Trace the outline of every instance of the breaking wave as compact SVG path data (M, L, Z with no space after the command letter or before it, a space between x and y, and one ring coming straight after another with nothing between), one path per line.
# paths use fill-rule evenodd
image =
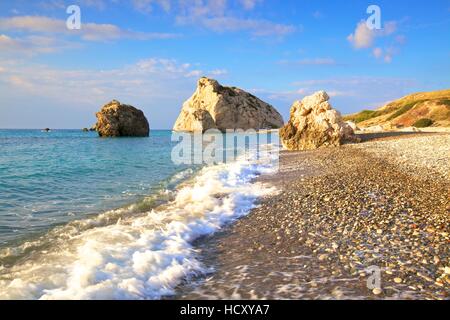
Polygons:
M204 167L191 179L174 190L165 190L141 203L108 212L91 218L72 222L66 225L56 228L43 237L0 252L0 299L155 299L174 294L175 287L182 281L202 274L207 271L200 261L192 242L202 236L213 233L226 224L247 214L255 205L257 198L275 193L275 188L253 180L257 175L274 170L270 165L246 160L239 160L232 163ZM154 200L158 205L148 210Z

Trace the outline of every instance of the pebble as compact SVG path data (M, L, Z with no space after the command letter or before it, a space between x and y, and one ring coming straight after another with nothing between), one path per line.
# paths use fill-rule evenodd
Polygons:
M262 205L242 220L246 226L231 225L231 229L236 232L219 240L227 250L222 253L224 266L219 266L216 274L220 275L234 264L249 264L249 285L243 284L243 290L253 290L262 297L270 299L331 299L333 289L344 292L346 297L374 298L374 295L388 298L411 299L449 299L447 285L450 278L448 230L450 223L448 191L450 186L450 179L442 179L430 169L410 168L411 163L432 162L438 152L441 159L442 172L449 172L448 152L442 152L446 148L450 150L450 134L446 137L410 137L403 139L382 140L363 144L324 149L302 153L281 153L279 174L266 178L284 192L279 196L275 195L268 200L262 199ZM383 290L379 288L367 290L366 283L368 266L379 266L392 286ZM206 292L227 292L228 286L242 283L240 275L234 280L221 275L211 281L207 281L202 289ZM292 283L297 288L303 288L302 284L310 284L303 290L293 290L279 295L275 289ZM290 259L288 263L279 263L274 255L281 250ZM250 254L244 249L248 240L254 243L255 252ZM404 164L399 164L392 155L407 154ZM303 175L309 169L308 178L301 183L299 169ZM433 144L435 139L440 140L441 146ZM409 147L404 148L404 141L408 141ZM285 283L286 274L292 274ZM262 242L267 246L262 251ZM355 281L340 281L351 278ZM295 253L290 253L295 247ZM275 275L267 276L271 272Z
M323 261L327 259L328 257L329 256L325 254L321 254L318 259L320 260L318 261Z
M373 294L375 295L379 295L383 292L382 289L378 288L374 288L372 291Z

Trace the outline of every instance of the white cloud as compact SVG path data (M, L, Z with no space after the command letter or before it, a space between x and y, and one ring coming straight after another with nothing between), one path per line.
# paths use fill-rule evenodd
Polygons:
M184 63L172 59L160 58L148 58L137 62L133 64L105 70L92 68L86 69L76 69L60 68L28 62L24 60L0 60L0 95L4 104L0 108L0 127L48 126L59 127L84 127L92 124L95 120L94 113L104 104L113 99L136 106L144 111L148 115L152 128L170 128L177 117L183 101L192 95L199 77L205 75L223 73L216 70L208 71L199 70L197 64Z
M291 90L283 90L279 91L267 89L253 88L254 89L249 89L248 91L256 95L258 95L266 98L272 100L276 100L291 103L296 100L300 99L300 98L309 94L309 93L308 89L302 88L295 89Z
M206 71L196 70L190 63L181 63L173 59L157 58L149 58L117 69L101 70L72 70L53 68L48 66L35 64L29 65L24 62L14 61L13 68L6 65L1 65L0 81L10 85L14 88L22 90L22 94L31 94L40 95L60 100L69 97L73 97L86 103L102 100L108 100L115 96L118 92L130 98L134 97L171 96L176 89L180 82L190 78L194 80L203 75L208 74L220 75L227 72L221 69Z
M291 25L278 24L265 20L242 19L231 17L215 17L213 18L203 18L198 21L202 26L219 33L222 32L228 32L247 31L256 36L284 36L294 32L298 29ZM178 22L180 24L194 23L194 21L187 19L183 17L179 17Z
M326 90L332 97L341 98L345 97L347 102L354 105L356 101L360 105L352 111L356 111L370 107L377 107L376 101L389 101L400 97L410 92L413 87L417 87L418 83L415 79L405 78L375 77L365 76L356 76L352 77L347 77L323 79L298 81L291 84L294 86L304 88L311 92ZM347 107L344 104L343 108Z
M227 8L231 6L232 2L237 2L241 8L247 11L253 10L262 0L236 0L232 1L226 0L132 0L131 3L134 9L143 13L148 13L153 11L154 7L159 6L165 11L168 12L174 9L180 9L183 11L189 11L193 13L202 15L208 13L214 15L220 15L224 14ZM101 1L99 0L90 0L93 1Z
M398 53L398 49L395 47L388 47L385 51L384 62L387 63L391 63L393 59L394 55L396 55Z
M331 97L345 97L354 96L355 94L355 93L351 91L347 91L331 90L332 91L327 91L327 94Z
M307 58L299 60L282 60L278 62L278 63L282 65L286 65L315 66L328 66L337 65L337 62L332 58L322 58L318 57L320 58Z
M171 33L158 33L140 32L125 30L111 24L103 24L87 23L82 25L82 27L79 31L82 39L90 41L103 41L123 39L125 38L139 40L167 39L175 38L179 36Z
M71 30L67 29L65 20L55 19L43 16L16 16L18 17L0 18L0 30L9 31L21 31L31 33L63 34L68 36L73 35L80 36L82 40L91 41L107 41L116 40L124 38L140 40L163 39L173 38L177 36L176 34L166 33L156 33L138 32L129 30L125 30L115 25L111 24L82 23L81 30Z
M278 109L286 119L289 118L290 108L293 102L313 93L320 90L325 90L331 98L331 103L333 107L345 114L353 113L364 109L380 107L383 101L391 101L405 95L418 90L423 85L414 79L402 78L379 77L359 76L347 77L321 79L303 80L294 82L290 84L292 90L276 90L268 88L264 89L261 88L249 90L251 92L256 94L264 100L278 107Z
M170 0L132 0L132 4L134 8L138 11L145 13L149 13L153 11L153 6L155 5L159 5L164 11L169 12L171 9L172 5Z
M261 0L239 0L239 1L245 10L253 10L259 2L263 1Z
M281 37L299 30L301 27L279 23L264 19L239 16L230 9L228 0L211 0L207 1L191 0L180 0L180 9L176 18L177 25L197 25L218 33L245 31L256 37L276 36ZM252 10L259 1L251 0L243 0L239 3L247 11Z
M8 55L17 57L19 55L30 57L37 54L46 53L52 53L68 49L75 49L80 47L78 44L62 40L58 40L51 37L43 36L28 36L21 38L13 38L3 34L0 34L0 51L2 54L2 56Z
M15 16L17 17L4 18L0 18L0 30L24 31L31 32L46 32L59 33L67 31L65 21L46 17L42 16Z
M99 10L104 10L107 6L107 4L105 0L81 0L80 3L82 6L93 7L98 9Z
M392 40L392 36L398 31L398 23L395 21L389 21L385 23L383 29L379 30L374 29L372 30L368 28L365 21L358 22L358 24L354 32L347 37L347 39L355 49L366 49L374 47L377 38L387 37L396 44L388 47L376 47L372 49L372 54L376 59L384 61L386 63L391 63L395 54L399 53L399 46L403 45L406 41L406 37L403 35L397 35Z
M386 22L383 29L379 30L373 29L369 29L365 21L360 21L357 25L355 31L347 37L347 40L357 49L369 48L373 46L376 37L383 37L388 36L396 32L397 28L397 22L393 21Z
M212 70L209 74L213 76L219 76L228 74L228 71L225 69L214 69L216 70Z
M46 1L41 1L38 3L39 7L40 7L45 10L55 10L53 9L60 10L65 10L67 7L67 5L64 0L44 0Z
M383 53L383 49L378 47L373 49L373 53L374 57L378 59L382 57Z
M176 25L196 25L219 33L224 32L230 32L245 31L256 37L265 37L274 36L281 37L302 29L301 25L296 26L288 24L274 22L260 17L256 18L249 16L251 11L264 0L238 0L234 1L226 0L133 0L129 3L134 9L145 14L152 13L156 7L162 8L164 11L174 13ZM141 40L169 38L177 35L161 33L143 33L124 30L114 25L108 24L82 24L82 29L78 32L85 40L106 41L122 38L128 38ZM0 30L7 30L5 28L26 30L30 32L48 32L67 33L65 26L65 21L44 17L19 17L15 20L0 21ZM107 5L117 3L119 1L106 2L106 0L78 0L77 3L103 10ZM54 0L48 3L43 3L45 7L61 8L68 4L62 0Z
M371 47L373 45L375 37L375 33L374 31L369 29L364 21L361 21L357 26L354 32L347 37L347 39L356 49L367 48Z
M406 36L402 35L399 35L395 37L396 44L397 42L399 45L403 45L405 44L407 39L406 40Z
M373 53L373 54L376 59L384 61L386 63L391 63L393 59L394 55L396 55L399 51L399 49L393 46L392 46L383 50L383 49L376 47L378 48L374 48Z
M393 21L389 21L385 23L384 27L380 32L379 30L379 34L383 36L387 36L392 34L396 32L397 30L397 22Z

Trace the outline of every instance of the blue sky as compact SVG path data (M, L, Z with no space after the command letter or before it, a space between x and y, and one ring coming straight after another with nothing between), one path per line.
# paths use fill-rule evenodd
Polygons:
M253 93L276 107L287 120L291 103L318 90L326 90L331 97L331 103L344 114L378 106L412 92L450 88L450 0L410 1L403 0L389 1L339 1L203 0L59 0L41 1L0 1L0 128L81 128L95 124L95 112L104 104L113 99L136 106L145 112L153 129L171 128L183 103L193 93L199 76L210 76L225 85L238 86ZM67 7L74 4L81 8L81 30L70 30L66 28ZM365 12L370 4L381 8L381 30L368 30L365 21L370 15Z

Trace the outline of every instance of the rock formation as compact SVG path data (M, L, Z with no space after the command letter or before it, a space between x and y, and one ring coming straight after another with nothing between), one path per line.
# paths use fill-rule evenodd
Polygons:
M121 104L119 101L114 100L102 107L101 112L96 113L97 121L95 127L100 137L119 137L123 136L138 137L142 137L149 136L149 124L143 112L133 107L133 106Z
M262 129L272 129L281 128L284 123L281 115L270 105L262 101L253 95L238 88L221 86L216 80L205 78L199 79L197 88L192 97L184 103L180 114L173 128L176 131L186 131L190 132L201 131L205 131L209 129L218 129L222 131L229 129L253 129L257 130Z
M310 96L306 97L301 101L296 101L291 108L290 119L287 125L282 128L280 132L280 136L283 146L289 150L309 150L329 146L338 146L347 141L357 142L353 129L348 124L344 122L339 112L333 109L331 105L328 101L329 97L325 91L319 91Z

